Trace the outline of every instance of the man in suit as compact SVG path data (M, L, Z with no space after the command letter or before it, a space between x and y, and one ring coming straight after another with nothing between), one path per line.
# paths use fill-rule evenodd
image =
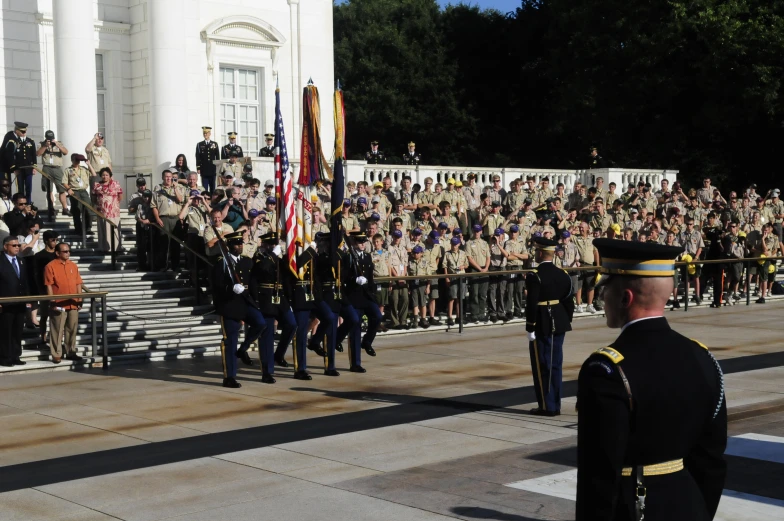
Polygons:
M206 126L202 127L204 139L196 144L196 168L201 177L203 186L211 193L215 190L215 184L217 172L217 168L213 161L219 160L219 148L217 143L211 140L211 127Z
M21 342L26 310L31 308L31 303L15 303L13 304L0 305L0 366L11 367L15 365L25 365L25 361L20 360L22 352ZM16 236L11 235L3 238L3 253L0 257L0 297L21 297L30 295L28 266L26 260L18 257L21 246Z
M352 243L350 254L347 259L348 263L341 271L341 291L344 299L340 315L346 317L338 329L336 343L339 344L348 336L350 344L350 371L361 373L367 372L361 365L361 350L364 349L369 356L376 356L372 344L382 320L380 311L375 299L376 287L373 278L374 269L371 255L365 251L367 237L364 232L358 231L350 233L350 239ZM365 336L361 337L361 315L368 315L368 327Z
M684 251L681 247L598 238L594 243L600 254L602 277L597 286L604 286L606 320L609 327L622 329L615 343L594 352L582 366L578 379L578 464L576 517L577 521L603 519L682 519L705 521L713 519L719 504L726 476L726 463L723 457L727 442L727 414L722 372L719 365L705 346L672 330L662 314L673 289L674 259Z
M213 267L212 275L213 299L217 313L221 318L223 340L221 344L224 377L223 387L238 388L242 385L236 381L237 365L237 357L248 363L244 358L247 354L250 344L259 339L267 326L266 322L260 311L255 295L256 291L251 281L252 259L241 256L244 244L242 231L225 235L229 254L225 257L220 257ZM249 326L241 346L237 349L238 336L243 322Z
M538 408L531 410L532 414L547 416L556 416L560 414L563 358L563 345L566 332L571 331L571 323L574 311L572 296L574 292L570 276L564 271L553 264L557 241L540 237L536 237L533 242L536 248L536 256L537 268L526 276L525 286L528 290L525 312L530 354L535 391L538 403Z

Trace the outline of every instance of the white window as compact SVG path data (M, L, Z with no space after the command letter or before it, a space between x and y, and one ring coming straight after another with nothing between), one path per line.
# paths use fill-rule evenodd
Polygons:
M96 76L97 98L97 108L98 130L101 133L106 137L106 87L104 65L104 58L103 54L97 53L95 54Z
M238 142L246 154L254 155L259 148L259 137L260 133L259 122L261 118L261 107L259 101L261 97L259 81L260 75L259 70L228 67L221 67L219 72L220 84L220 114L222 139L227 140L227 134L233 131L238 133Z

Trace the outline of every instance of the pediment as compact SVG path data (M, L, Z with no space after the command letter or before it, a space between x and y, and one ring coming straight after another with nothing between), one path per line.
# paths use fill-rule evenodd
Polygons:
M215 20L202 31L202 35L205 39L232 44L242 44L248 46L279 47L285 43L285 38L274 26L258 18L249 16L232 16Z

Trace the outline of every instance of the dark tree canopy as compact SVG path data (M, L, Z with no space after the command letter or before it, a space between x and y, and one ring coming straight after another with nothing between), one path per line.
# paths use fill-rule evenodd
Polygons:
M781 97L784 72L784 0L642 0L527 0L512 14L461 5L440 10L434 0L351 0L335 7L336 74L345 84L350 154L361 155L370 139L379 138L387 150L399 154L410 137L415 140L427 163L564 168L584 167L589 146L594 145L618 166L679 169L685 179L709 174L728 187L742 188L751 178L766 186L775 181L780 145L784 139L784 110Z

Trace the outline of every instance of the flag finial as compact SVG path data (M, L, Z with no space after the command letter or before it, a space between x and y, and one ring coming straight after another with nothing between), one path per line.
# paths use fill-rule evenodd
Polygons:
M337 86L336 87L337 90L341 90L341 84L339 78L336 83Z
M313 77L309 78L308 82L308 86L313 86L314 84L312 78Z

